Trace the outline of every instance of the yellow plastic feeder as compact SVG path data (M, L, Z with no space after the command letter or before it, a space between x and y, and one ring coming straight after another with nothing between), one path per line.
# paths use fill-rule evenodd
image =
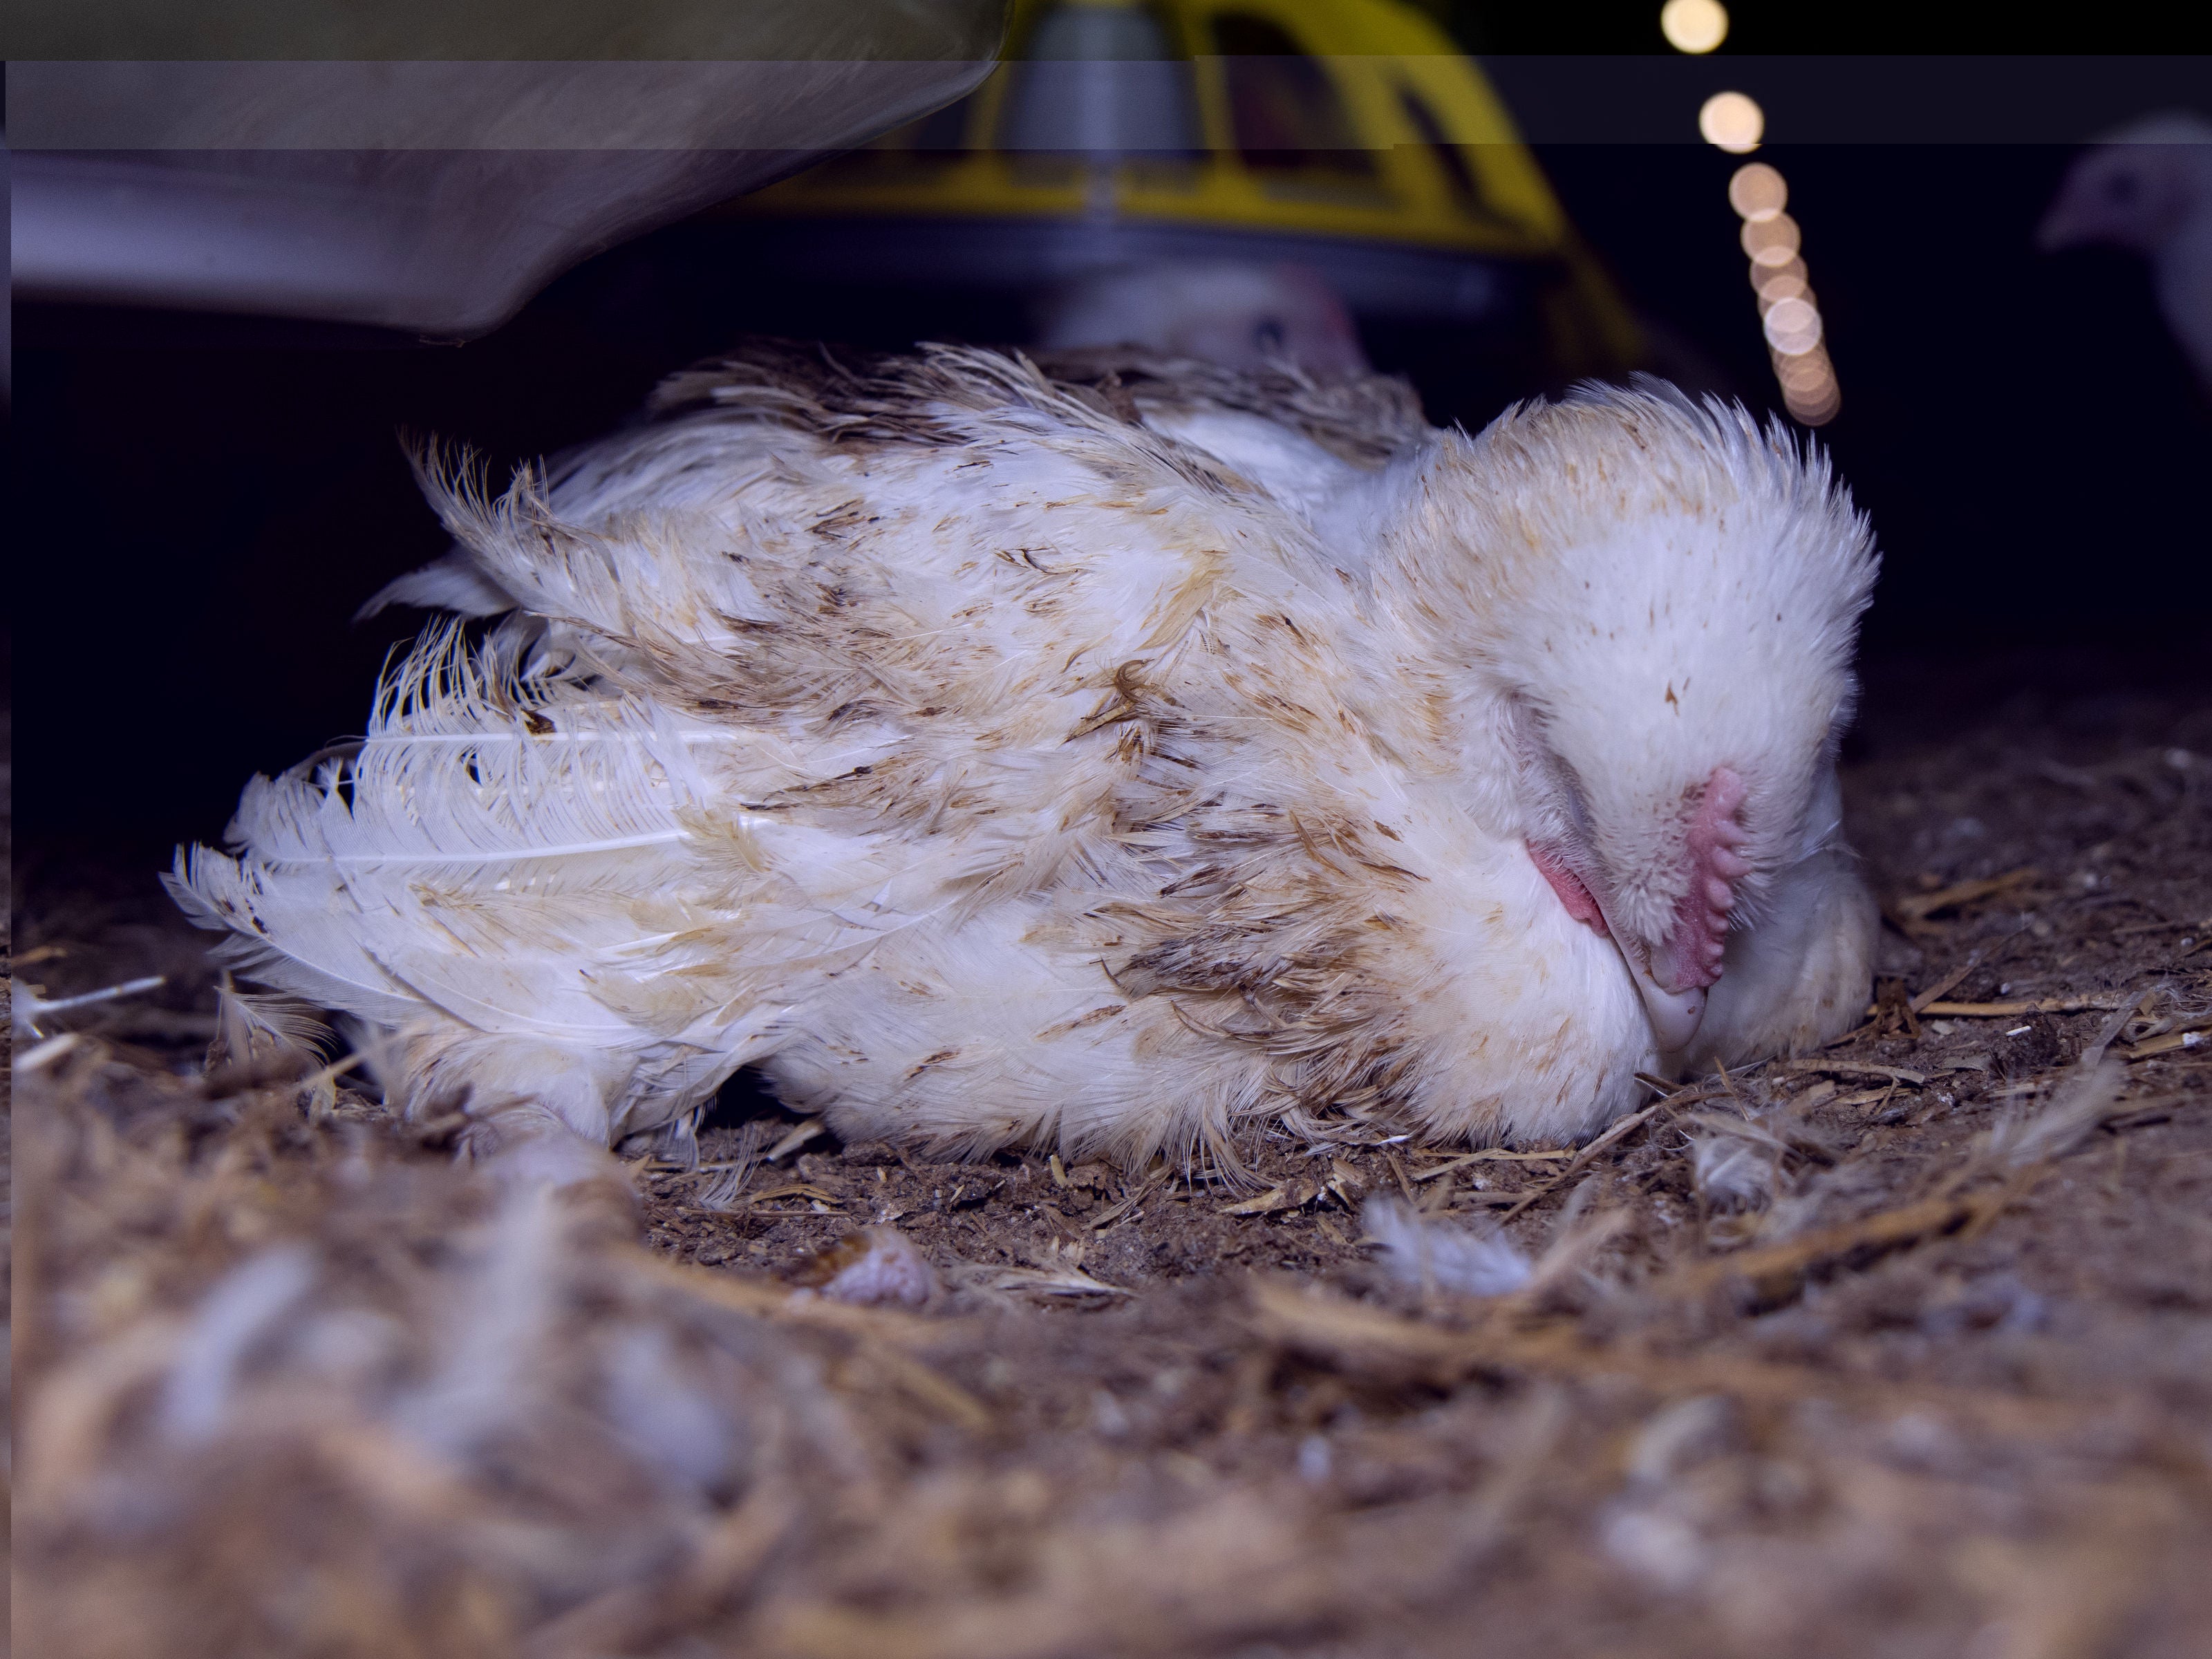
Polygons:
M761 253L795 276L1031 293L1075 276L1148 261L1238 259L1304 265L1327 280L1365 325L1469 329L1509 342L1547 380L1619 372L1641 361L1644 344L1630 313L1574 229L1481 70L1423 14L1390 0L1015 0L1005 61L973 94L884 137L715 211L753 222Z

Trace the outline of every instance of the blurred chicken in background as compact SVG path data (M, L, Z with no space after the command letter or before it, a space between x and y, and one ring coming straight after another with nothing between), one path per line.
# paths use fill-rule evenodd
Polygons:
M2121 130L2075 162L2039 229L2039 242L2047 252L2096 242L2120 246L2147 257L2161 313L2209 394L2212 392L2212 122L2191 112L2153 115Z
M1036 343L1047 351L1127 344L1248 371L1288 365L1321 380L1367 373L1369 364L1350 313L1335 292L1320 276L1298 265L1192 261L1161 262L1098 272L1066 283L1051 294L1041 308Z
M1673 369L1568 218L1498 93L1425 9L1402 0L1013 0L1002 65L969 96L774 185L712 210L695 222L702 269L716 272L710 304L760 331L899 349L916 339L982 339L1049 351L1128 346L1241 371L1289 367L1322 380L1379 369L1411 379L1433 420L1480 426L1519 398L1642 368ZM624 296L624 314L658 309Z

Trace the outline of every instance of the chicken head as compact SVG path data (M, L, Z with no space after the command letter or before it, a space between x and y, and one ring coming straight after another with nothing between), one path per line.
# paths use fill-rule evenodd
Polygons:
M1815 978L1857 981L1856 989L1816 999L1838 1006L1863 991L1871 940L1871 903L1829 903L1833 887L1863 895L1841 845L1834 754L1856 696L1850 655L1877 566L1869 530L1821 460L1777 425L1762 432L1739 410L1694 404L1654 381L1631 391L1589 390L1559 404L1511 411L1474 440L1449 434L1427 459L1377 574L1387 588L1392 565L1423 572L1419 591L1451 592L1461 603L1430 624L1450 684L1467 783L1493 830L1520 840L1570 915L1613 939L1641 995L1658 1049L1669 1057L1711 1052L1707 1008L1727 975L1765 981L1820 958ZM1805 1000L1741 986L1725 998L1729 1049L1787 1045ZM1782 963L1735 943L1765 928L1805 933L1802 909L1833 912Z

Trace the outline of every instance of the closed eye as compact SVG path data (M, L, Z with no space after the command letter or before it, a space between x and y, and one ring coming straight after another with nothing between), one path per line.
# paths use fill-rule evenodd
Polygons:
M1543 722L1540 714L1528 717L1533 730L1524 730L1522 745L1525 763L1541 781L1543 791L1563 817L1574 837L1587 848L1592 842L1593 824L1585 792L1573 767L1543 739Z
M1577 836L1587 845L1591 840L1593 827L1584 791L1572 767L1556 755L1550 755L1551 770L1565 811Z
M1594 893L1607 889L1602 870L1597 860L1593 822L1583 791L1572 769L1558 757L1539 747L1531 757L1530 771L1537 781L1536 791L1553 828L1543 836L1549 857Z
M1558 851L1576 867L1576 875L1588 882L1599 876L1594 858L1595 827L1585 792L1575 770L1547 741L1547 718L1541 708L1528 697L1516 696L1509 700L1505 713L1513 744L1520 757L1527 804L1553 823L1545 837L1556 832L1566 844Z

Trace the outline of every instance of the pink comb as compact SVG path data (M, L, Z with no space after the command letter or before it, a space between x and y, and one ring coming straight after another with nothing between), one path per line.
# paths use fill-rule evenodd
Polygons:
M1674 923L1651 966L1655 980L1672 992L1710 986L1719 979L1735 885L1750 869L1740 850L1748 836L1736 818L1747 793L1744 783L1732 769L1722 766L1711 774L1686 836L1691 882L1676 910Z

